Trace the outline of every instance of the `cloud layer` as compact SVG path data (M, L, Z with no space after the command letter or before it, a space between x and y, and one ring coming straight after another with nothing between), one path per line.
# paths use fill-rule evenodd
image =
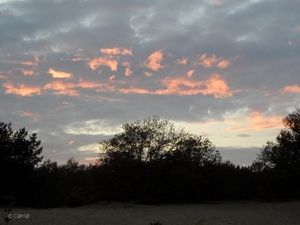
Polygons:
M84 162L97 155L96 144L119 130L123 123L154 115L169 118L177 124L187 127L191 132L208 137L218 147L228 150L227 153L233 154L238 146L246 151L256 151L268 140L275 139L276 135L282 127L281 118L300 104L300 62L300 4L298 0L284 1L274 0L216 1L212 0L190 1L135 1L51 0L47 1L31 0L22 1L0 1L0 94L1 98L0 113L0 121L8 122L12 121L15 129L25 127L32 132L37 132L43 144L45 157L61 162L72 156ZM252 158L247 162L232 154L229 158L236 163L251 163Z

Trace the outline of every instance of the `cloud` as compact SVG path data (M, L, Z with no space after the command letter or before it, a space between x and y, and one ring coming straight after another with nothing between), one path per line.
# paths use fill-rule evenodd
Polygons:
M248 114L247 114L245 118L244 125L239 126L235 127L231 127L227 128L228 131L247 130L261 130L274 129L278 129L283 128L283 126L281 122L282 118L282 116L263 116L263 114L261 112L257 111L253 111Z
M73 122L65 127L64 131L69 134L82 135L98 135L102 134L107 135L113 135L121 131L121 127L119 125L115 126L108 124L106 120L100 119L96 119L98 120L90 120L79 122Z
M39 117L39 115L37 114L26 111L27 112L23 111L20 111L20 116L26 117L30 117L31 118L35 121L38 121Z
M116 75L113 75L109 77L109 80L112 80L110 81L114 80L115 76Z
M141 88L133 87L129 87L131 88L121 88L120 87L119 92L126 94L130 93L143 94L151 94L153 93L149 91L149 90Z
M151 77L153 74L149 72L145 71L142 72L148 77Z
M186 65L187 63L188 57L184 58L180 59L182 60L178 59L176 64Z
M125 74L124 72L125 76L129 76L133 73L130 69L130 63L127 61L123 62L122 65L126 67L125 70Z
M162 52L160 51L156 51L158 52L155 52L149 56L147 60L144 62L144 66L151 69L155 71L157 71L162 68L165 68L163 67L165 66L161 65L161 61L164 60L162 54Z
M100 52L110 55L128 55L132 56L132 51L128 49L124 48L103 48L99 50L102 51Z
M89 89L96 89L97 92L111 92L115 91L115 87L111 85L108 83L102 82L104 83L93 82L85 81L82 79L80 79L78 84L73 87L75 87ZM110 81L114 79L114 75L112 75Z
M18 85L14 86L11 82L6 82L8 83L4 83L3 85L6 89L5 93L8 94L14 94L22 96L28 96L37 95L41 95L41 88L39 87L30 86L23 84Z
M94 152L99 153L99 144L97 143L92 143L94 144L89 144L81 146L77 149L80 151L89 152ZM92 160L94 160L94 158L89 158Z
M213 67L217 62L217 67L220 68L225 68L229 66L230 65L230 61L228 60L222 60L222 58L217 58L214 54L209 57L207 57L207 54L202 54L200 58L200 62L196 62L193 64L194 66L201 65L207 68Z
M207 54L203 54L200 58L200 61L202 61L196 64L200 64L203 65L203 66L208 68L211 67L214 63L218 61L218 60L215 55L213 55L209 57L207 57Z
M90 135L82 128L91 129L83 122L98 119L109 121L104 127L114 126L115 120L119 124L153 115L169 118L191 124L195 133L202 126L197 122L217 121L215 131L208 125L203 131L219 146L229 145L240 141L241 145L247 146L253 143L258 146L275 137L277 131L266 127L277 126L275 116L285 115L291 107L300 106L299 91L299 46L300 6L299 1L258 0L234 1L215 0L195 1L172 1L172 5L165 1L60 1L56 0L42 1L25 0L27 1L9 1L1 5L1 26L9 29L1 29L0 42L0 77L1 117L18 122L18 126L25 126L29 131L40 130L38 134L43 143L45 156L63 163L72 155L83 158L91 157L77 150L81 146L97 142L108 137L104 134ZM63 75L64 78L53 78L52 74L47 75L48 69L72 75ZM79 127L73 126L73 133L65 133L65 128L76 122L82 123ZM259 111L261 116L251 116L247 112ZM37 122L27 113L35 113L39 116ZM93 130L100 133L100 124L94 124ZM236 116L236 112L243 108L248 109L240 115ZM64 146L71 140L77 140L71 147ZM235 135L248 134L253 136L246 138ZM272 124L265 124L263 120L269 121L269 117ZM219 135L228 135L227 140ZM234 118L232 123L226 118ZM78 129L83 134L77 135ZM56 149L55 155L50 151ZM114 75L114 79L108 79Z
M84 58L77 57L73 58L70 58L68 59L74 62L83 61L88 61L91 59L89 58Z
M51 68L49 68L48 73L52 75L53 78L68 78L72 77L72 74L70 73L68 73L60 71L55 70Z
M70 146L74 144L75 142L73 140L69 141L66 145L66 146Z
M24 65L29 66L36 66L37 64L37 62L33 61L11 61L11 63Z
M242 137L251 137L253 135L245 134L238 134L235 136Z
M98 68L103 65L106 66L110 67L111 71L117 71L117 68L118 62L114 59L110 57L97 57L99 58L95 58L88 63L89 67L93 70L97 69Z
M206 95L210 94L214 95L215 98L221 98L228 97L232 96L233 92L229 87L226 82L220 75L216 74L212 74L208 80L200 81L194 81L190 80L185 77L174 78L170 77L166 77L162 82L167 88L168 89L160 90L156 91L157 94L167 94L188 95L196 95L202 93L200 94Z
M217 66L219 67L217 68L225 68L229 66L230 62L229 60L222 60L224 61L219 62Z
M76 90L73 89L77 86L75 84L71 83L66 83L62 81L55 81L50 83L49 83L44 86L43 89L44 90L53 90L54 92L54 94L61 95L78 96L79 96L79 92Z
M196 70L190 70L189 72L188 70L187 77L192 77L195 71Z
M221 1L217 1L213 3L217 6L222 6L224 3Z
M20 69L24 76L31 76L35 75L34 71L32 70L30 70Z
M300 87L297 85L290 85L292 86L287 86L280 90L281 93L290 93L288 92L293 93L300 93Z

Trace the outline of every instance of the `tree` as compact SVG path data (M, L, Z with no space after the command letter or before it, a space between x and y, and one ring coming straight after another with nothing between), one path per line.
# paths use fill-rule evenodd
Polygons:
M264 146L257 158L258 159L252 163L252 168L257 171L275 168L280 169L296 168L300 168L300 108L296 108L296 111L289 114L282 119L282 122L286 128L286 129L281 130L279 134L276 138L276 142L268 141L266 146Z
M172 123L167 119L161 119L155 115L154 117L150 117L131 123L127 123L122 126L124 132L115 135L111 138L100 142L100 148L101 152L99 155L100 160L106 164L110 164L113 161L127 162L125 161L152 162L161 162L171 155L175 155L176 152L183 157L198 163L198 165L203 165L209 163L220 162L221 158L219 153L208 139L204 139L200 136L189 134L182 129L176 130L173 123Z
M42 153L42 147L40 147L41 141L37 141L37 135L34 133L28 137L28 132L23 128L17 131L13 131L11 125L13 124L10 122L8 123L0 122L0 177L2 185L1 186L1 195L0 197L4 197L8 191L12 191L16 192L21 189L21 186L26 182L28 178L30 173L34 170L35 166L41 161L43 157L38 156Z
M156 116L142 119L132 123L127 123L122 126L123 132L115 135L111 138L100 142L99 164L103 169L107 169L108 175L104 176L107 180L101 183L111 187L102 190L112 199L119 199L124 200L133 199L137 199L141 202L147 203L162 202L171 202L180 199L192 199L192 191L197 190L198 178L201 179L196 174L200 174L199 168L220 163L222 158L219 153L208 139L204 139L200 136L190 134L181 129L175 129L174 124L167 119L161 119Z

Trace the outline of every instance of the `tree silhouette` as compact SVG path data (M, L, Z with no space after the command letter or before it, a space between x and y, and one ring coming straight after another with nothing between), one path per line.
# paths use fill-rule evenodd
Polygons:
M41 161L43 157L38 156L42 153L42 147L40 147L41 141L37 141L37 135L34 133L28 137L28 132L23 128L17 131L13 131L11 122L8 123L0 122L0 179L2 184L0 190L1 188L1 199L11 192L16 192L16 194L23 192L27 185L30 174L34 169L37 164Z
M208 139L204 139L200 136L189 134L182 129L176 130L173 123L168 120L153 116L131 123L127 123L122 126L123 132L115 135L111 138L100 142L100 146L99 163L103 168L107 168L109 180L103 181L110 185L110 188L106 189L107 196L118 199L138 199L144 202L150 203L168 201L175 201L180 198L184 199L193 190L197 189L199 175L202 167L217 164L221 162L221 157L219 153Z
M279 134L276 138L276 142L268 141L266 146L264 146L257 158L256 161L253 162L252 167L255 171L275 168L279 169L296 168L300 168L300 108L296 108L296 111L289 114L282 119L282 122L286 128L286 129L281 130Z
M261 151L257 158L253 163L251 167L253 172L258 172L256 179L260 189L260 196L269 200L276 199L296 199L300 198L299 188L300 190L300 109L296 107L296 111L293 112L284 117L282 121L286 128L280 131L279 135L276 138L276 142L268 141L266 146Z
M189 134L182 129L176 130L173 123L172 123L167 119L161 119L155 115L154 117L150 117L131 123L127 123L122 126L124 132L115 135L111 139L105 140L100 142L100 148L101 152L98 159L106 164L111 164L114 160L124 162L128 161L149 162L160 162L169 158L175 159L177 157L190 160L197 163L199 165L203 165L207 163L221 162L221 157L219 153L208 139L204 139L200 136Z

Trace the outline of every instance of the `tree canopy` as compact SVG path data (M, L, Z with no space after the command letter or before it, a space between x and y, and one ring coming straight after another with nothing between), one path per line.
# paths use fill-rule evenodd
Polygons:
M181 157L181 159L187 159L201 165L212 163L216 163L221 161L221 157L219 153L208 139L204 139L200 136L190 134L181 129L176 130L174 124L167 119L161 119L155 115L154 117L150 117L130 123L125 123L122 127L124 131L121 133L115 135L111 138L100 142L100 150L101 152L99 156L101 161L107 164L109 164L116 160L126 161L131 160L142 162L160 162L164 160L176 157Z
M17 131L13 131L11 122L8 123L0 122L0 172L1 170L0 176L1 182L5 183L5 185L1 185L1 195L5 195L7 191L16 191L23 183L21 182L26 182L26 179L33 170L37 164L41 161L43 157L39 156L41 153L43 148L40 146L41 142L37 140L37 135L34 133L28 137L28 131L24 128L22 128Z
M297 110L289 114L282 119L282 122L286 128L281 130L279 134L276 138L276 142L268 141L266 146L264 146L257 158L253 163L252 166L256 170L262 170L274 168L280 169L293 168L300 168L300 108L295 108Z

